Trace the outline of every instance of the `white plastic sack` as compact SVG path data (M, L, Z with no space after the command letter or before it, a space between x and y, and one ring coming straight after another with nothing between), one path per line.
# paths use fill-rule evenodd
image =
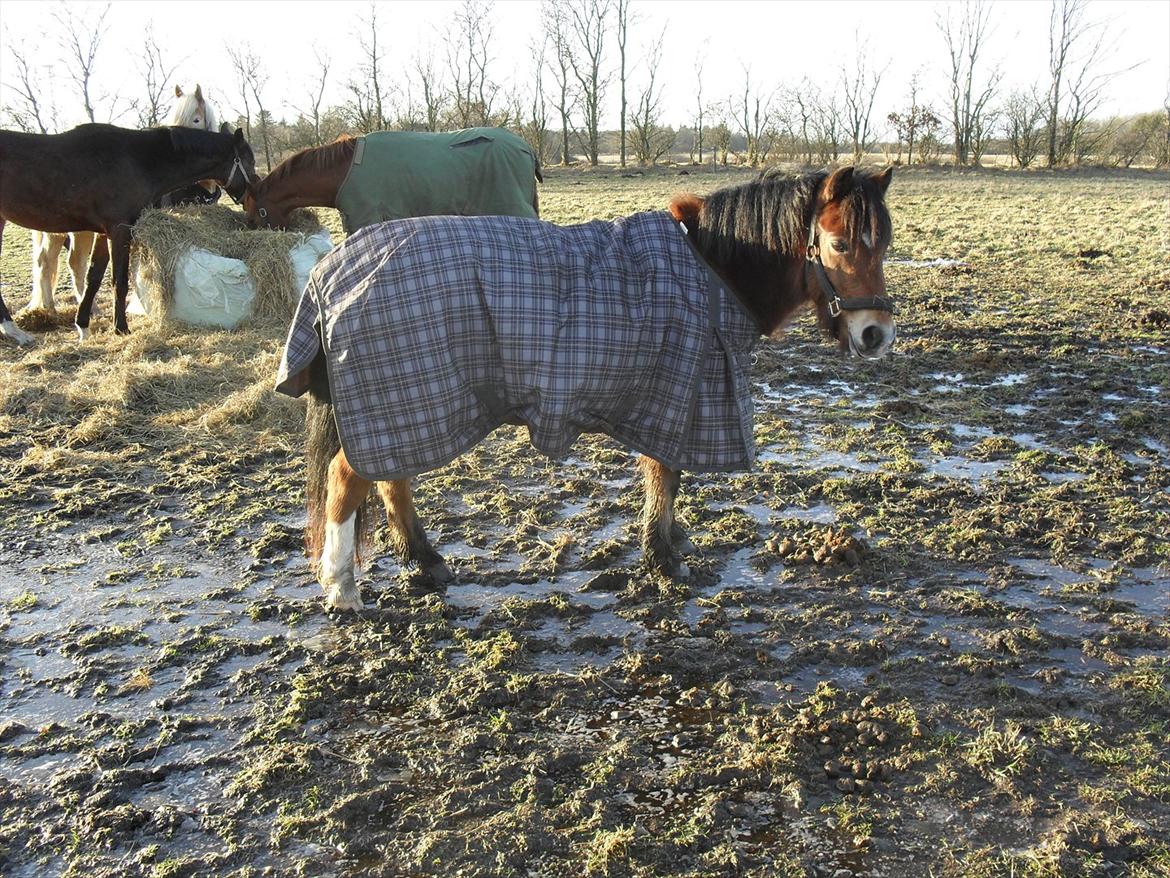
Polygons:
M304 239L303 243L293 248L290 252L290 260L294 275L297 300L303 292L311 271L318 261L331 251L333 245L328 229L323 229Z
M250 315L256 287L244 261L221 256L200 248L192 248L177 259L174 286L174 297L169 310L169 317L189 324L233 328Z

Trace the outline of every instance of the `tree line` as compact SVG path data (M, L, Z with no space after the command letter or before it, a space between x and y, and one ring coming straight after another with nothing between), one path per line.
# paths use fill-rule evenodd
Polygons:
M234 81L215 94L222 116L236 118L268 169L291 151L328 142L343 134L395 129L429 131L482 126L507 127L523 135L545 164L599 163L606 154L645 166L685 155L690 162L758 165L777 160L822 165L881 151L887 160L907 164L948 160L957 165L978 165L990 154L1007 155L1017 167L1097 164L1170 166L1170 92L1159 110L1130 117L1101 117L1109 84L1121 73L1108 24L1092 20L1088 0L1052 0L1049 13L1047 81L1008 92L1002 87L1003 69L989 62L987 45L997 21L991 0L968 0L943 7L935 21L945 84L939 95L925 93L922 68L911 77L906 98L883 114L875 105L887 68L863 42L825 85L806 79L779 85L742 64L742 85L731 95L706 96L705 48L690 63L691 117L674 127L664 121L663 55L668 35L665 28L637 46L630 37L640 18L632 0L542 0L539 28L515 81L503 81L490 48L495 37L492 0L464 0L433 44L419 45L407 61L391 65L383 39L382 7L372 3L355 23L356 60L341 72L327 48L313 47L308 83L295 101L296 117L277 119L272 112L275 87L262 55L245 41L228 49ZM141 83L138 95L114 98L94 93L94 75L101 53L109 7L74 12L62 5L54 11L63 83L92 122L100 115L145 126L164 123L176 67L147 27L137 69ZM24 47L9 41L13 79L4 105L8 123L24 130L48 132L56 128L50 93L55 84ZM619 127L603 129L603 109L616 96ZM325 105L325 93L340 84L346 98L339 104Z

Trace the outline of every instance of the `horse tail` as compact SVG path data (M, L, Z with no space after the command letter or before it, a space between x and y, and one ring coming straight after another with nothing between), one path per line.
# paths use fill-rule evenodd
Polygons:
M544 180L541 167L539 156L534 156L534 175L537 182L543 184ZM540 214L539 205L539 193L535 184L533 184L532 205L536 216L538 219Z
M324 353L320 349L309 366L309 389L306 413L306 500L308 513L305 540L311 563L315 566L319 561L323 549L326 523L330 465L342 447L336 424L329 386ZM359 557L370 544L375 517L369 514L368 496L355 512L355 548Z

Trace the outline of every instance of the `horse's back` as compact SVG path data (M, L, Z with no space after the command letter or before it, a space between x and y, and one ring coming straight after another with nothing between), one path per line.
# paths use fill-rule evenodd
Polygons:
M377 222L432 215L488 216L497 215L535 218L535 158L524 140L502 129L476 128L447 133L411 132L376 132L359 139L350 171L339 189L336 201L349 233Z
M104 232L108 217L104 206L100 220L94 206L135 202L140 194L133 191L139 181L138 169L170 141L164 129L136 130L100 123L88 123L58 134L35 134L7 131L0 132L0 205L4 218L26 227L49 232L89 231ZM126 216L118 216L115 221L133 221L137 214L128 208Z

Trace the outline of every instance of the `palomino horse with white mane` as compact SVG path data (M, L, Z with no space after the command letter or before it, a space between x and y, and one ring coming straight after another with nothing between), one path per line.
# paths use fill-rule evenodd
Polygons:
M891 240L891 222L884 200L891 171L870 175L847 167L834 172L760 179L701 197L681 196L662 211L565 227L519 217L423 217L366 226L333 251L314 270L290 329L276 389L294 396L310 393L307 427L308 545L330 608L359 610L363 605L354 577L355 556L371 524L365 503L377 483L400 561L419 565L438 584L453 578L415 515L409 478L453 461L502 423L527 425L531 444L551 457L562 457L581 433L602 432L640 453L646 491L641 540L649 565L673 576L687 575L682 553L693 550L672 512L681 470L724 471L750 469L754 458L749 352L761 336L776 333L800 310L810 306L844 352L871 359L885 356L896 336L892 305L887 296L882 264Z
M28 309L57 310L54 294L58 277L59 256L63 248L68 248L68 262L72 278L76 304L82 300L85 287L85 279L97 233L89 231L79 231L66 234L35 231L31 232L32 248L32 291ZM219 124L215 109L205 97L200 85L196 84L194 91L185 93L179 85L175 87L176 102L167 124L209 131L217 131ZM211 203L219 198L219 190L215 183L199 183L164 196L162 206L192 203Z

